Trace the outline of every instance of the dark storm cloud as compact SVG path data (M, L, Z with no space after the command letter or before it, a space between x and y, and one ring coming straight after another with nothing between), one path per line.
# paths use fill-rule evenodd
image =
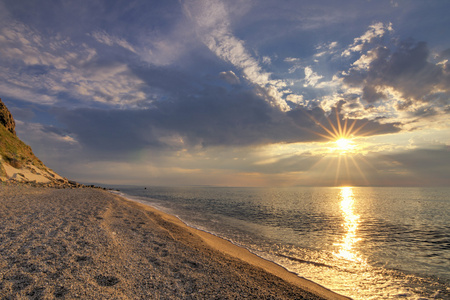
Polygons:
M354 68L344 77L344 81L350 85L363 87L363 97L367 102L371 103L384 98L383 89L387 87L391 87L402 94L406 101L403 105L398 107L401 110L405 109L417 101L426 103L439 99L444 103L448 103L450 96L450 74L448 71L448 63L430 63L430 52L425 42L417 42L407 41L401 43L396 51L392 51L386 47L377 47L372 54L376 57L370 63L367 69ZM446 52L442 54L444 56Z
M442 52L440 56L443 58L445 58L450 59L450 48L448 49L447 49L443 51Z
M96 109L56 110L59 119L71 132L75 134L80 142L90 148L101 151L117 152L138 150L146 147L171 148L165 141L168 137L179 137L183 139L183 143L176 146L177 147L232 145L243 145L258 144L275 140L282 141L292 134L289 120L283 119L279 112L271 107L262 99L248 92L230 92L225 89L210 87L201 93L181 98L176 97L162 101L154 102L152 108L144 110L104 110Z
M321 139L318 134L326 135L332 138L319 124L321 124L334 133L333 127L337 130L339 130L339 126L351 129L349 133L353 133L357 136L366 135L372 135L392 133L399 132L401 129L401 124L397 122L383 124L378 122L378 120L358 119L347 119L346 121L340 113L341 107L347 102L341 101L331 114L327 116L323 110L317 107L311 110L307 110L302 107L298 108L287 113L290 118L294 121L297 126L305 131L313 133L310 137L311 141ZM338 112L338 116L335 116L336 108Z
M395 155L390 156L403 165L408 169L412 171L417 175L421 177L428 177L432 174L434 178L440 177L442 180L446 180L449 182L448 176L449 170L448 164L441 163L447 161L450 156L450 148L447 146L442 146L435 149L416 149L406 153Z
M300 107L287 113L280 112L261 97L250 91L233 90L217 87L209 87L194 95L182 97L173 97L167 100L154 102L152 108L144 110L123 110L77 109L72 110L62 109L54 110L58 118L77 139L81 143L95 152L122 153L136 151L150 147L154 148L178 150L182 148L221 146L242 146L315 141L324 139L318 133L327 134L318 124L318 122L329 128L329 121L337 128L337 122L334 115L330 116L328 121L324 111L319 108L310 110ZM400 131L396 124L380 124L374 121L364 120L355 120L354 129L362 127L358 134L377 134L390 133ZM352 124L354 120L349 120L348 125ZM174 139L179 141L174 144Z
M54 111L61 123L65 125L70 133L75 135L78 141L87 148L103 153L120 153L126 151L130 151L136 148L141 149L149 144L143 141L145 137L153 141L151 129L141 122L146 119L144 111L109 110L107 111L99 109L83 108L74 110L60 109Z
M144 66L131 66L131 70L133 73L135 75L145 82L148 87L156 88L170 94L175 94L182 95L194 93L196 89L194 76L190 76L187 74L174 68L163 67L159 66L149 65Z
M377 92L373 86L365 86L364 85L362 98L369 103L372 103L377 101L378 100L386 98L386 95L382 94L384 93Z
M422 185L437 186L441 185L450 186L450 170L449 166L446 162L450 156L450 150L448 146L443 145L432 148L418 148L406 152L406 151L374 157L368 157L378 172L372 174L372 180L382 185L394 185L402 181L407 185Z

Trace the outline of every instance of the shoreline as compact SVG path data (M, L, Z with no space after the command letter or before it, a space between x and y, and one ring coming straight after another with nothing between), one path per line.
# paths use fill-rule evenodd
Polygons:
M110 193L123 199L123 200L138 204L140 206L145 210L149 210L160 215L165 220L175 224L202 238L205 243L212 248L218 251L244 261L260 268L282 279L287 282L326 299L352 299L350 298L339 294L321 285L298 275L288 270L284 267L274 262L261 257L253 253L246 248L235 244L227 239L222 238L207 231L190 226L177 216L165 212L149 204L144 203L128 195L121 192L109 191Z
M310 281L301 278L278 265L253 254L246 249L206 232L188 226L176 217L149 206L110 192L96 189L62 189L40 188L23 185L13 186L1 186L0 195L0 298L79 298L96 299L100 298L123 299L145 298L158 299L201 299L216 298L235 299L240 298L263 299L349 299Z

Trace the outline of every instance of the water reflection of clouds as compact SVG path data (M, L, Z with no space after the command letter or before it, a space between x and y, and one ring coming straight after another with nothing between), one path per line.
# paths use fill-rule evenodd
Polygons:
M358 252L354 249L357 242L362 239L358 237L357 232L359 224L359 220L360 216L354 213L354 208L353 208L355 200L353 194L352 187L342 187L340 191L339 198L341 199L340 206L342 213L344 217L344 222L342 225L345 229L346 234L342 237L342 241L339 243L333 244L339 247L338 252L334 254L340 258L346 259L352 261L362 261L361 257L360 257Z

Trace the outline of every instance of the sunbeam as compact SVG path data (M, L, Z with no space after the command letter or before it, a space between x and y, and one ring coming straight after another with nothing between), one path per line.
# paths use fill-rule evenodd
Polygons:
M334 179L331 183L337 186L354 182L362 182L366 185L370 184L362 169L358 164L358 160L355 159L356 156L364 160L362 156L364 146L364 142L360 139L369 133L361 130L367 125L367 121L359 125L357 119L351 120L347 118L342 118L337 108L334 108L334 118L326 117L326 122L322 123L312 116L308 115L322 131L310 131L315 134L328 140L329 142L325 144L327 148L324 152L322 158L310 168L319 168L323 159L329 160L323 167L322 177L327 177L329 173L334 173Z

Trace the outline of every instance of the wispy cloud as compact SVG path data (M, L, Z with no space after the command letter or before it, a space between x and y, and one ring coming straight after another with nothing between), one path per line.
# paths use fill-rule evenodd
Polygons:
M284 59L284 61L293 65L289 68L288 72L290 73L294 73L297 70L302 68L302 64L300 58L288 57Z
M117 45L134 53L138 53L137 52L132 45L128 43L125 39L114 36L112 36L107 33L103 31L96 31L91 34L91 36L99 42L105 44L109 46Z
M369 26L369 28L362 36L355 38L353 43L346 49L342 52L341 56L350 56L352 52L358 52L362 51L367 44L371 43L374 39L382 37L386 32L393 32L392 23L384 24L380 22Z
M240 81L239 79L233 71L228 71L226 72L221 72L219 75L219 77L229 83L229 84L236 85L240 83Z
M311 67L307 66L309 67L305 67L304 71L305 73L305 87L310 86L315 87L319 80L323 78L323 76L319 75L315 72L313 71Z
M38 32L16 21L5 25L6 21L0 32L0 44L2 67L1 75L3 92L8 96L42 104L54 104L59 101L59 95L64 94L69 95L74 99L97 102L107 103L115 105L130 105L145 99L145 95L140 89L142 81L133 75L126 64L116 62L106 63L100 63L97 50L85 44L77 44L68 38L64 38L59 35L45 37ZM97 34L96 38L101 39L105 43L115 43L131 51L132 47L123 40L111 38L105 34Z
M234 36L230 28L227 8L223 2L218 0L213 0L203 1L193 0L184 2L186 12L196 25L198 34L209 49L214 52L217 56L230 63L242 70L244 77L252 83L257 85L263 89L267 89L268 101L282 110L287 112L290 108L284 99L282 99L286 85L283 81L271 79L271 73L264 71L259 64L258 60L254 58L246 48L244 42Z

